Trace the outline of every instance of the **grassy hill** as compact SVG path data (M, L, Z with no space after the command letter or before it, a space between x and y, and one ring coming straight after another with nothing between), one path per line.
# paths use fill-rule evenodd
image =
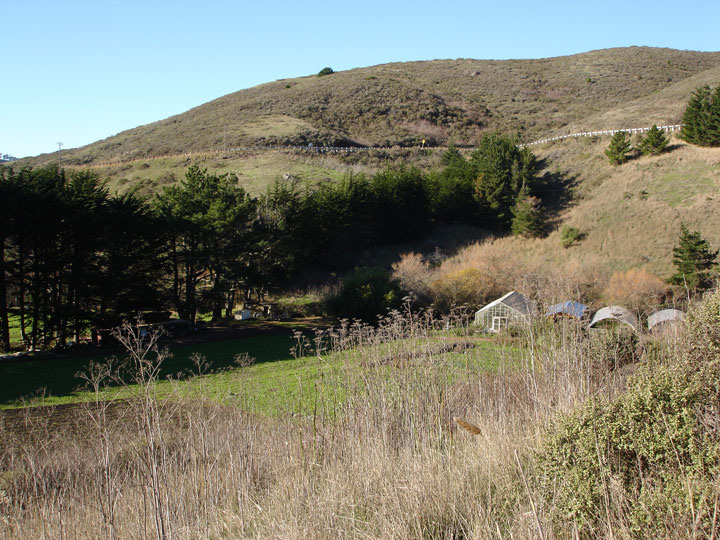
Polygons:
M99 162L221 150L239 146L294 145L329 145L414 146L424 138L431 144L473 144L485 130L518 131L528 140L574 125L584 125L585 119L642 100L635 108L640 116L644 106L654 110L659 105L672 117L677 116L678 104L687 100L688 90L701 83L715 81L720 67L720 54L640 47L594 51L570 56L531 60L484 60L460 59L387 64L338 72L321 78L315 75L272 82L230 94L175 116L130 130L81 148L46 154L25 161L34 165L55 161L67 164L90 164Z
M198 164L214 173L233 172L248 191L258 195L274 180L294 178L310 184L334 180L349 172L375 172L391 162L408 161L427 170L437 165L441 150L420 151L417 147L386 149L336 154L286 149L230 151L235 145L298 144L416 144L423 137L437 144L451 142L471 144L485 130L521 131L526 140L564 133L679 122L690 94L698 85L720 83L720 54L635 47L595 51L566 57L531 60L485 61L466 59L388 64L317 76L277 81L231 94L171 118L131 130L82 148L44 155L23 162L36 165L58 160L67 166L95 168L113 190L123 192L138 186L148 195L180 179L191 164ZM720 222L713 209L720 194L720 150L691 148L675 138L672 151L659 157L637 159L620 167L611 167L603 154L606 138L581 138L532 147L544 165L542 173L559 181L546 198L566 201L562 206L555 201L550 236L539 240L504 238L477 249L505 252L520 266L599 274L598 282L617 269L641 266L661 276L671 271L671 254L681 220L702 231L713 246L720 246ZM578 227L585 239L569 250L560 248L559 231L562 224ZM400 253L382 258L396 261Z
M559 194L549 221L549 234L541 239L478 236L477 241L458 251L422 277L426 284L451 277L467 269L480 269L498 291L514 288L536 293L546 301L561 300L569 296L593 301L607 285L613 273L639 268L665 280L673 272L672 249L677 245L682 221L692 230L699 230L715 250L720 247L720 214L716 211L720 199L720 148L701 148L688 145L673 137L669 151L658 156L638 157L620 166L611 166L602 151L607 147L608 138L583 138L555 142L533 148L546 165L545 174L560 182L552 185L544 196L550 201ZM581 240L567 249L562 247L561 230L563 226L576 227L582 234ZM563 193L553 193L553 185L566 184Z

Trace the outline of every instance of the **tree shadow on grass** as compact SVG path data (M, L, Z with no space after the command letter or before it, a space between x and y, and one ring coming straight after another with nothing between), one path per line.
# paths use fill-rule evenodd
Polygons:
M197 374L193 355L198 354L206 358L209 364L209 374L238 368L238 361L250 357L257 363L261 363L292 359L291 348L294 342L291 329L278 329L272 332L235 339L223 339L185 344L166 342L160 345L167 347L170 354L164 361L160 370L159 381L169 378L186 379ZM83 381L77 377L78 373L87 372L91 363L102 363L114 356L119 364L125 356L119 348L92 355L77 355L53 356L42 359L0 363L0 405L21 405L20 400L36 397L66 397L84 389ZM110 386L121 386L119 382Z
M535 185L533 194L541 198L543 207L546 214L546 230L551 230L557 227L559 223L559 214L574 203L574 189L577 185L579 179L577 175L569 175L559 171L553 172L546 170ZM548 165L547 160L543 159L538 161L539 170L545 169Z

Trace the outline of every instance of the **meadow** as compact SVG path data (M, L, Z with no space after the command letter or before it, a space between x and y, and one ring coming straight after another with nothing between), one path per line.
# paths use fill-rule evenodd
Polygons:
M156 358L131 339L127 342L135 368L122 400L107 401L104 384L112 381L111 372L98 367L89 378L94 384L85 403L2 411L3 437L0 452L0 534L3 538L56 537L93 538L584 538L709 538L718 531L714 513L719 495L715 452L719 444L711 421L716 390L708 371L716 369L720 344L720 293L715 293L693 308L681 333L658 338L587 332L572 321L516 327L510 335L489 341L473 332L466 319L395 312L376 327L349 325L297 338L296 359L269 361L177 382L159 383ZM254 387L262 388L264 403L253 396Z

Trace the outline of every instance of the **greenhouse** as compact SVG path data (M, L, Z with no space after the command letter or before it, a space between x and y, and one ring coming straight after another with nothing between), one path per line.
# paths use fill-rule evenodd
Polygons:
M513 323L522 322L529 322L535 310L536 304L517 291L513 291L490 303L475 313L475 324L480 326L489 331L498 332L506 328Z

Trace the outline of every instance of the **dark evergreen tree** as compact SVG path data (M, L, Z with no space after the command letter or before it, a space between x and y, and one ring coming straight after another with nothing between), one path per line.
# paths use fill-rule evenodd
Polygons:
M452 166L457 164L466 162L465 158L462 155L458 149L452 144L450 144L447 150L443 154L441 158L441 164L445 166Z
M377 241L381 243L390 243L416 237L429 225L430 211L430 201L424 175L417 169L413 167L400 166L387 169L376 174L369 183L373 199L373 216Z
M529 238L542 236L544 232L545 218L540 199L536 197L525 195L521 195L512 209L513 219L511 225L511 230L514 235L520 235Z
M193 322L202 303L198 288L201 281L208 282L206 298L215 315L219 315L225 303L225 296L233 288L231 284L235 276L230 276L229 263L248 250L243 239L249 234L250 220L254 215L254 203L241 188L235 186L236 178L230 175L212 175L196 166L191 166L182 182L178 185L165 188L157 198L155 204L160 216L165 220L172 284L173 302L181 317Z
M696 89L686 107L683 117L683 125L680 136L686 142L702 146L720 146L720 85L714 89L706 85Z
M715 260L718 255L718 251L712 251L707 240L703 239L698 231L690 233L684 223L681 226L681 233L678 246L673 249L673 263L677 269L676 273L669 279L670 283L683 286L690 290L694 291L706 289L712 285L712 270L716 265Z
M658 155L664 151L669 141L662 131L654 124L647 133L646 137L637 145L643 155Z
M631 147L627 132L619 131L613 135L609 147L605 150L605 154L608 158L611 164L615 165L619 165L627 161Z
M516 140L496 133L482 138L478 147L470 157L475 180L475 197L485 210L487 224L499 228L506 228L512 220L512 209L519 194L531 192L537 170L537 163L534 155L527 147L519 148Z

